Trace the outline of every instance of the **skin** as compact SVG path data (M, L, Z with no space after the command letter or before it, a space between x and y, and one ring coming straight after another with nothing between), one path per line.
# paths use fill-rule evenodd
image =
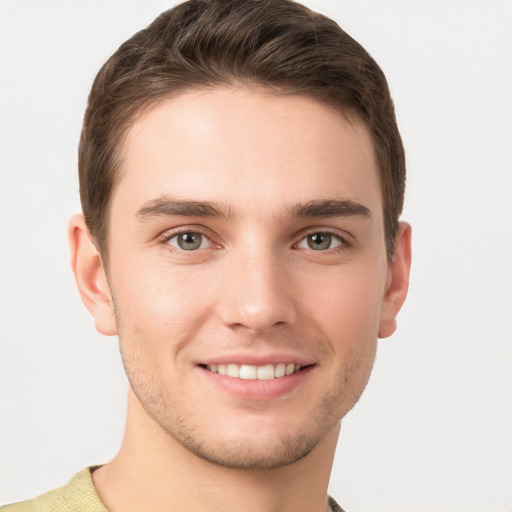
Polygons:
M392 263L386 260L381 193L371 140L364 126L307 97L271 95L255 88L224 88L190 91L164 101L134 122L123 145L123 175L113 197L110 219L108 277L81 215L73 217L70 226L73 266L82 298L93 315L100 333L119 336L123 361L131 385L125 438L117 458L92 474L97 490L111 512L138 510L238 510L242 501L244 511L325 510L329 476L341 419L357 401L367 383L375 357L377 338L393 334L396 316L406 296L410 263L410 227L401 223ZM210 373L205 365L219 362L258 364L298 361L304 368L298 374L259 385Z

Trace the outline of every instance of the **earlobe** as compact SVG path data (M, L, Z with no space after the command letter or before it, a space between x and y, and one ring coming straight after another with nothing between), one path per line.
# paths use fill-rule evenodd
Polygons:
M396 317L402 306L407 296L411 263L411 228L409 224L402 222L399 225L398 234L395 241L395 247L393 257L389 268L388 281L386 290L382 306L378 337L384 338L392 335L396 329Z
M82 300L85 305L95 320L96 329L101 333L107 335L117 335L117 329L112 298L103 263L96 247L93 242L83 215L77 214L72 217L69 222L68 234L71 254L71 265Z

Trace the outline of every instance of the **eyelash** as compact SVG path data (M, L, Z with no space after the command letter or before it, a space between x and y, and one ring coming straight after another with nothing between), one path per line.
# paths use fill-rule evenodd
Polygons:
M323 250L316 250L312 248L303 248L314 253L320 253L333 254L345 251L346 250L351 247L351 245L346 238L338 234L331 231L325 230L312 230L303 234L300 239L294 246L298 246L302 243L308 243L308 237L315 235L327 236L331 238L331 242L336 242L339 244L337 246Z
M210 244L214 244L210 237L199 229L195 228L196 229L181 229L171 232L172 233L167 232L159 239L159 243L164 246L167 250L184 255L191 256L199 250L205 250L205 248L201 249L191 250L181 249L177 247L173 247L170 243L171 240L175 238L178 239L179 236L190 234L191 235L199 235L204 239L208 240ZM200 243L202 244L204 240Z

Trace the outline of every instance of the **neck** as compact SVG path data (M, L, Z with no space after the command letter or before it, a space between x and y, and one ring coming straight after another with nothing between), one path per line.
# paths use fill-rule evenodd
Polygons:
M134 395L130 392L127 427L120 451L113 461L93 472L93 480L100 497L110 512L149 510L160 512L171 510L181 512L192 510L233 512L242 509L246 512L324 512L327 508L327 488L340 426L334 429L306 456L293 464L270 470L243 470L228 468L203 460L192 453L167 434L147 415Z

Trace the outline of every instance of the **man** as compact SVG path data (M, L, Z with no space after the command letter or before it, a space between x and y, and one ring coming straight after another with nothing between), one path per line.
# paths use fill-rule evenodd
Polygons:
M356 403L370 375L378 338L393 334L396 316L406 297L410 262L410 227L398 221L402 208L405 176L404 154L385 77L371 57L332 21L288 0L192 0L166 12L120 47L99 72L90 95L80 144L79 167L83 213L70 220L72 264L81 296L102 334L117 335L130 386L126 432L120 451L111 463L81 471L67 486L25 503L5 507L5 512L29 510L130 511L238 510L295 511L342 510L326 492L341 419Z

